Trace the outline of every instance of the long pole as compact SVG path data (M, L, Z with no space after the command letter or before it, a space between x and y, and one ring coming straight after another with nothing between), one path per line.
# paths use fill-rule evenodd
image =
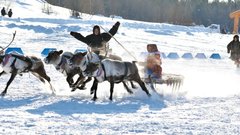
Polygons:
M100 27L112 37L124 50L137 61L136 57L131 54L131 52L130 52L117 40L112 34L107 31L101 26Z

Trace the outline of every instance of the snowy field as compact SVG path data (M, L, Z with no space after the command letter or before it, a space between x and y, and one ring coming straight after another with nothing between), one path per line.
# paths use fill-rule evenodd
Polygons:
M205 53L208 57L213 53L219 53L223 59L217 60L208 58L203 60L199 59L186 60L181 58L177 60L163 59L163 72L184 75L184 84L179 91L172 91L169 87L162 85L157 85L157 91L165 96L160 97L148 87L152 95L150 98L139 88L133 90L135 94L129 95L121 84L115 86L113 101L109 101L109 83L106 82L99 84L98 95L98 99L96 102L92 101L89 89L91 86L92 82L87 84L87 89L83 91L78 90L74 92L70 92L71 90L68 86L64 76L60 73L51 65L45 65L48 74L51 78L52 84L57 91L57 95L51 95L51 90L32 75L27 73L22 76L17 76L9 88L6 96L0 99L0 134L84 134L102 134L106 135L127 134L157 134L178 135L182 134L193 135L236 135L240 134L240 69L237 69L233 63L228 57L226 46L232 39L233 35L222 35L211 29L201 26L190 27L167 24L151 23L121 19L115 19L99 16L94 16L83 14L81 19L69 18L69 10L52 6L54 13L50 15L43 14L42 11L43 4L42 0L16 0L11 5L13 12L13 18L4 17L0 18L0 36L1 34L0 46L6 46L11 40L13 31L17 31L16 37L11 47L21 47L26 55L34 55L44 59L40 52L45 48L55 48L73 52L77 49L82 48L86 48L87 46L70 35L70 31L76 31L86 35L91 34L93 25L99 25L108 30L118 20L121 24L115 38L136 57L141 61L140 52L146 52L146 45L152 43L157 44L160 51L166 53L177 52L180 56L188 51L194 55L198 53ZM112 38L109 43L112 49L114 54L122 56L124 60L129 61L135 60ZM0 80L0 87L3 91L10 76L10 75L3 75ZM1 6L7 3L1 1Z

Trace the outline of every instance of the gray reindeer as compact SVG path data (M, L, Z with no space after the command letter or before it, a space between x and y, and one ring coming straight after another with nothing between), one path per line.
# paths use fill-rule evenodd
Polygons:
M4 90L1 94L1 96L5 96L6 93L9 86L12 82L18 73L19 74L30 72L35 76L42 82L45 83L46 80L49 84L50 88L54 94L55 92L55 91L50 82L50 78L46 73L45 68L44 70L44 65L41 59L34 56L25 56L15 53L10 53L12 54L8 54L2 55L0 57L0 66L1 66L3 70L0 74L0 76L3 74L11 74L11 76L8 82L7 81L7 85Z
M109 99L112 100L113 91L114 87L114 83L118 83L122 82L129 93L133 93L132 92L127 86L125 83L127 81L134 81L138 83L141 87L143 91L145 91L148 96L151 96L144 83L141 79L139 73L138 74L138 69L135 63L133 62L116 61L116 60L105 59L101 61L100 62L99 57L97 54L93 53L77 53L70 59L70 63L73 65L80 67L83 72L84 76L90 76L95 77L93 85L91 89L94 90L94 95L93 100L97 100L97 86L99 82L108 81L109 81L110 85L110 95Z
M69 52L64 52L63 54L63 50L58 50L60 51L52 51L44 58L44 62L47 64L53 64L56 69L57 70L62 73L68 77L66 79L68 83L70 88L72 88L72 91L75 91L76 87L77 88L82 90L85 89L85 86L87 82L91 81L91 77L88 77L85 81L85 77L82 74L82 72L80 68L78 67L71 67L68 62L68 61L73 55L73 53ZM74 83L73 77L76 75L80 75L79 76L76 82ZM80 83L82 85L79 87Z

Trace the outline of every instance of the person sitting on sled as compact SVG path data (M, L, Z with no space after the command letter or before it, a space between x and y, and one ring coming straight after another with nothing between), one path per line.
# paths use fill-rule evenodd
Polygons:
M116 34L120 24L119 22L116 22L113 26L109 31L110 32L101 33L100 31L100 27L97 25L96 24L93 28L93 34L88 35L85 37L82 35L80 33L71 31L70 34L77 39L87 44L91 49L91 51L92 51L100 56L101 59L105 57L102 55L106 55L107 51L108 51L106 47L106 43ZM104 52L101 52L102 51Z
M146 68L145 66L146 72L148 76L149 77L153 79L161 79L162 75L162 69L161 65L162 63L160 53L158 50L156 45L154 44L148 44L147 47L148 55L146 61Z
M230 53L230 57L232 61L233 60L238 67L240 63L240 46L239 37L240 36L236 35L232 38L234 39L227 45L227 53Z

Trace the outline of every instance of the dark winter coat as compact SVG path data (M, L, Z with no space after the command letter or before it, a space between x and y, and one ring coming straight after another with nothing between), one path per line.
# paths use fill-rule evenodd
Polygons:
M1 13L2 16L5 16L6 14L5 8L2 8Z
M85 37L83 36L79 33L75 32L74 32L69 33L77 39L87 44L89 47L94 48L100 48L102 47L104 42L108 42L116 33L120 24L118 21L109 31L109 33L105 32L106 33L100 33L99 35L91 34ZM100 30L99 26L95 26L93 30L93 32L95 28L99 29L99 33L100 31Z
M235 61L236 60L240 58L240 42L238 41L231 41L227 46L227 52L231 54L230 58Z
M11 8L8 13L8 16L11 17L12 17L12 13L13 15Z

